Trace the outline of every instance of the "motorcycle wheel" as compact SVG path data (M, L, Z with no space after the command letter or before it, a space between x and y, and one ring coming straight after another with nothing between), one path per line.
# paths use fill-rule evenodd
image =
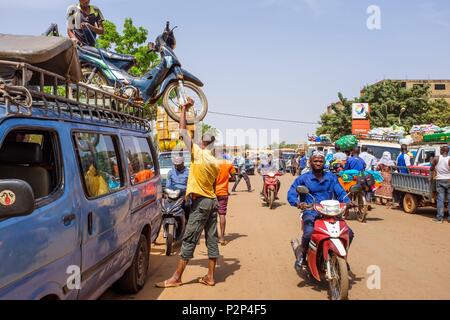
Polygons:
M96 87L101 90L104 90L105 86L108 86L108 83L106 79L103 74L97 71L93 74L93 68L89 66L82 68L82 78L81 83L90 85L91 86ZM88 98L85 90L79 89L79 97L80 101L84 101ZM74 86L72 90L72 98L76 100L77 92L77 87ZM96 95L92 92L89 93L89 99L94 99ZM103 97L100 95L96 97L100 99Z
M173 224L169 224L168 227L166 243L166 256L170 256L172 251L172 247L174 238L174 226Z
M202 89L193 83L185 80L184 85L185 91L184 95L193 99L195 103L193 107L187 111L186 120L187 124L191 125L204 119L207 113L208 109L208 104L207 99ZM179 91L179 87L178 82L172 82L166 89L163 98L163 106L170 118L178 122L180 121L181 106L177 99Z
M348 300L349 282L347 264L345 259L334 254L332 254L330 263L331 265L331 273L334 279L329 280L330 300Z
M269 190L269 208L272 209L273 209L273 207L275 200L275 192L273 190Z
M356 217L359 222L365 222L367 216L368 210L368 208L365 201L364 196L361 192L357 197L358 197L358 207L356 213Z
M92 67L84 67L86 68L82 68L82 73L83 81L84 83L94 85L100 87L109 85L106 79L103 75L102 73L98 72L98 71L93 74L92 75L93 69Z

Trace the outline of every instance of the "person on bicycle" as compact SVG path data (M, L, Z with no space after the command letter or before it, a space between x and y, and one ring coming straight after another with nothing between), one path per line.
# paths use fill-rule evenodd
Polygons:
M80 0L78 4L69 6L67 13L67 29L68 37L77 44L90 46L94 47L96 43L96 36L104 34L104 28L103 24L104 18L102 13L99 8L90 4L90 0Z

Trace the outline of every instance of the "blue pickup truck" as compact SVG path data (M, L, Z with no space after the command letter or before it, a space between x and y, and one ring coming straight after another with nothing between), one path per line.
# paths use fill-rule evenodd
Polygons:
M0 68L16 70L20 74L31 71L41 83L36 86L19 86L0 82L0 299L97 299L113 284L123 292L136 293L144 286L148 274L151 244L156 240L161 224L161 207L162 195L157 154L152 142L149 126L139 106L130 105L129 101L86 88L84 97L68 98L66 94L58 95L55 89L50 95L43 89L49 79L55 83L64 82L64 78L29 65L0 61ZM89 97L95 97L95 102L89 102Z

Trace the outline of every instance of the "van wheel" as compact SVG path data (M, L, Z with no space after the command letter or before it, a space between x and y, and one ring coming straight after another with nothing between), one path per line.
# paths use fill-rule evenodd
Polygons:
M118 281L116 286L118 290L124 293L133 294L137 293L144 287L148 272L149 260L149 250L146 237L144 235L140 235L140 239L133 260L132 264L122 277Z
M406 193L403 199L403 209L405 213L412 214L416 213L418 206L418 201L416 196L408 193Z

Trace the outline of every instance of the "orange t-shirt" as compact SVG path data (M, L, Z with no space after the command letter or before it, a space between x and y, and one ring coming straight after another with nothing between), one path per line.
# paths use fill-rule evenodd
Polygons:
M216 179L216 188L215 192L216 196L228 196L229 194L228 187L229 189L229 176L236 173L234 166L231 162L227 161L222 161L224 162L219 162L219 173Z
M153 171L149 170L142 170L137 173L136 174L134 178L134 184L138 184L145 181L150 180L154 175Z

